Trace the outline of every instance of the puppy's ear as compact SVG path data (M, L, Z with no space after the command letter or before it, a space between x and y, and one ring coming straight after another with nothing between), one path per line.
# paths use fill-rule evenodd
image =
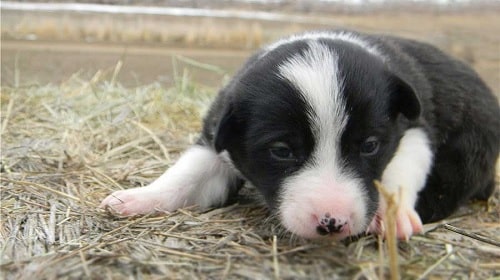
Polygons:
M391 117L396 117L400 113L404 115L407 119L411 120L415 120L420 116L421 110L421 105L419 100L416 94L414 89L406 82L397 76L395 75L391 75L390 82L391 83L390 90L391 92L389 109L390 111Z
M243 127L242 129L243 124L238 119L234 106L229 103L224 110L224 112L218 123L216 128L216 132L214 138L214 148L218 154L224 150L229 150L236 142L240 137Z

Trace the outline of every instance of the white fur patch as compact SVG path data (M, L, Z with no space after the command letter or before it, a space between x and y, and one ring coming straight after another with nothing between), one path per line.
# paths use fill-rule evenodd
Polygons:
M387 190L392 193L397 193L401 187L400 205L406 205L409 207L414 208L417 198L418 192L423 189L426 183L427 177L431 169L433 160L433 156L427 135L421 128L414 128L406 131L404 135L401 139L397 150L393 157L385 169L382 176L382 183Z
M382 54L377 47L369 43L364 40L358 35L351 32L345 31L338 31L336 32L332 31L330 32L324 31L322 32L311 32L300 34L293 35L287 38L282 39L274 43L269 45L265 48L265 52L261 56L261 57L265 56L267 53L273 50L282 45L292 43L297 41L308 40L316 41L321 39L334 40L338 40L350 43L359 46L367 51L373 55L384 59Z
M280 197L280 214L284 225L291 231L304 237L315 237L318 218L328 213L335 219L347 222L349 232L338 233L337 237L344 237L364 231L369 221L366 221L366 194L361 187L361 181L344 168L340 153L340 142L342 133L349 117L345 108L345 102L342 97L342 92L343 81L339 74L338 65L338 55L334 53L326 46L316 41L310 41L308 50L289 59L279 67L281 77L289 81L300 91L311 110L309 116L316 143L315 148L308 163L296 174L288 178L283 182Z
M211 206L223 204L227 199L229 189L228 186L236 180L237 176L233 171L231 167L211 149L203 146L193 146L185 152L175 164L156 180L146 187L136 188L115 192L109 196L101 203L101 207L110 207L120 214L131 215L149 213L156 211L172 211L182 207L193 205L198 205L202 208L207 208Z
M433 156L428 137L422 128L414 128L406 131L400 141L396 152L382 174L382 184L388 192L394 194L398 203L398 208L396 220L397 237L402 240L408 240L411 235L421 232L423 228L421 220L414 207L418 197L418 192L424 188L427 178L432 166ZM385 218L386 212L386 202L381 195L377 214L370 225L368 231L384 235L384 227L380 225Z
M315 154L315 160L321 161L320 157L327 157L331 160L330 156L335 155L340 142L340 136L347 122L347 115L345 107L345 102L342 97L341 91L343 86L343 81L339 74L338 63L338 55L332 52L327 46L312 40L309 44L309 49L302 55L296 55L289 59L279 67L281 77L287 80L295 86L300 92L312 110L308 113L313 125L313 132L317 140L318 151Z

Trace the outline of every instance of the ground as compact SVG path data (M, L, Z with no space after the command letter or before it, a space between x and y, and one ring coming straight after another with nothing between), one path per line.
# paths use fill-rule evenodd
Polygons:
M245 21L230 26L224 21L182 18L170 23L186 30L203 30L203 26L219 30L236 26L247 36L229 38L225 47L218 46L219 34L210 40L199 31L188 40L165 36L165 41L113 41L104 39L86 43L84 29L72 41L54 37L58 26L77 30L79 25L64 17L55 17L50 20L65 20L64 24L56 22L44 38L35 28L44 24L26 21L26 14L9 14L2 12L1 164L1 213L0 217L1 275L4 279L142 278L147 279L384 279L397 273L389 267L390 260L397 259L399 273L403 279L486 279L500 276L500 192L498 188L489 202L472 202L446 221L425 225L425 232L399 244L395 253L388 250L386 244L372 235L345 242L303 240L285 233L251 188L245 188L236 204L203 212L193 207L158 216L116 217L97 207L100 201L113 190L146 185L162 173L197 136L201 117L217 89L255 47L285 33L317 26L313 24L251 22L255 33L249 35ZM330 19L342 26L375 32L386 32L425 40L433 43L471 63L496 93L500 94L500 43L497 12L477 12L471 13L337 15ZM154 29L149 22L162 22L163 18L143 18L137 22ZM108 18L101 33L120 31L108 27L116 23ZM23 40L26 30L39 37L34 43ZM126 19L119 24L130 24L137 21Z

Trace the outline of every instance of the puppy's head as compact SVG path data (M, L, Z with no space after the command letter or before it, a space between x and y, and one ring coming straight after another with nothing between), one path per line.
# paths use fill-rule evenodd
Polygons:
M215 139L215 146L218 151L226 150L237 169L262 193L269 206L277 212L284 226L293 233L308 238L329 235L339 239L364 232L373 217L378 206L378 194L373 184L373 179L379 179L385 167L393 155L402 132L401 124L418 117L420 113L420 104L411 87L387 69L381 57L355 40L345 40L341 38L318 37L314 38L298 38L270 47L247 65L226 89L229 93L228 105L219 123Z

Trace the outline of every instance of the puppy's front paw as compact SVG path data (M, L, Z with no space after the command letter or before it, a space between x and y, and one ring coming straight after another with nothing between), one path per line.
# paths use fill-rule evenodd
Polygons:
M397 230L397 235L398 239L408 241L413 234L417 234L423 232L423 225L421 220L418 214L415 210L411 208L403 207L398 210L396 222Z
M152 213L156 211L160 205L160 201L158 196L155 196L140 188L136 188L134 189L122 190L113 192L113 193L105 198L100 205L100 207L109 210L114 214L117 214L123 216L130 216L142 214L147 214Z
M398 210L395 223L396 223L396 235L399 240L403 240L408 241L411 236L418 233L422 232L423 226L420 218L418 214L414 209L406 207L400 207ZM377 212L371 222L368 228L367 232L379 235L385 237L386 233L386 227L384 224L384 222L387 218L385 210L381 207Z

